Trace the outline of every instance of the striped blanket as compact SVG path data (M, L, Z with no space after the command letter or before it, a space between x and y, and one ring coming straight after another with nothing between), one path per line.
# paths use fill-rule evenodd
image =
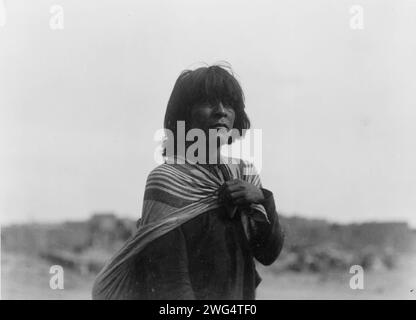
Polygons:
M134 286L141 285L133 281L135 269L132 262L133 258L137 258L144 247L154 240L194 218L213 209L225 205L219 201L218 189L227 179L241 179L261 187L260 179L253 166L241 160L239 164L220 164L222 175L217 176L202 166L187 163L183 164L163 164L157 167L149 174L146 185L141 218L135 233L124 245L107 263L97 277L94 284L92 295L93 299L122 299L129 296L129 292L134 291ZM249 207L241 208L241 218L247 237L250 238L249 223L256 220L268 221L264 207L259 204L253 204ZM236 210L228 207L228 210Z

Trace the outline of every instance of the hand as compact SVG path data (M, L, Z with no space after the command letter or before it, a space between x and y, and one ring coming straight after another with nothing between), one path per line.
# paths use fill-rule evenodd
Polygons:
M262 190L254 185L248 182L237 179L227 181L220 187L219 192L219 196L221 200L228 201L235 205L239 206L243 206L248 205L252 203L258 203L265 199Z

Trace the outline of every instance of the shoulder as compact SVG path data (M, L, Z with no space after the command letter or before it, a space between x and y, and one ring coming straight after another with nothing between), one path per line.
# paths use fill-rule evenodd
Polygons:
M260 184L260 179L259 172L254 163L245 159L228 157L223 159L227 165L233 172L235 176L241 179L248 181L252 183Z
M173 177L176 171L173 165L163 163L151 170L147 177L147 181L148 185L149 183L163 179L169 179Z
M225 160L229 166L235 168L238 172L239 176L243 176L258 175L258 172L256 167L254 163L250 161L244 159L238 158L232 158L230 157L225 159Z
M154 182L159 183L163 181L166 182L171 182L170 185L174 182L181 184L189 178L190 170L187 165L179 164L175 164L163 163L154 168L148 175L147 180L147 184Z
M148 176L153 176L161 174L164 174L167 170L169 165L165 163L164 163L157 166L151 170Z
M151 177L171 175L175 173L178 174L184 170L182 167L184 166L180 164L175 164L163 163L151 170L148 176Z
M258 172L256 167L254 163L247 160L241 159L240 164L240 170L241 174L245 176L258 175Z
M247 160L241 159L239 167L240 173L242 178L247 181L259 187L261 187L261 181L260 177L259 172L254 163Z

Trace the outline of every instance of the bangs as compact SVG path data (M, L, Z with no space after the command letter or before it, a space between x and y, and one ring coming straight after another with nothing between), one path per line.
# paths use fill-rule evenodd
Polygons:
M242 88L232 74L226 70L218 66L214 66L207 68L200 68L193 71L185 71L182 75L182 82L183 88L186 88L184 99L186 104L189 109L196 104L205 103L216 104L221 103L232 107L236 110L240 110L244 108L244 98Z

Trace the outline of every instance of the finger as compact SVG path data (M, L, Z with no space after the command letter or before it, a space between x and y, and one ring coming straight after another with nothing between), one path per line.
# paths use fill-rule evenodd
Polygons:
M241 182L241 180L239 179L234 179L230 180L228 180L224 183L228 186L233 185Z
M246 198L246 192L244 191L236 191L231 193L230 192L230 197L232 200L236 200L240 198Z
M225 187L225 190L227 190L227 192L231 193L237 191L243 190L244 189L244 185L238 184L233 184L235 185L230 185Z
M238 198L234 200L233 201L234 204L237 205L245 205L249 203L249 202L246 198L242 197L241 197L239 198Z

